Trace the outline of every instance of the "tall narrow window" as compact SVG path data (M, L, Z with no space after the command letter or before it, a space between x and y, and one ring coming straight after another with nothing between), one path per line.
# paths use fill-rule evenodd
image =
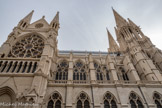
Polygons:
M65 60L61 61L59 64L58 62L56 75L55 77L55 80L68 80L68 71L69 65L67 61Z
M32 62L30 62L29 65L27 72L28 74L30 71L32 66Z
M157 93L154 93L153 98L157 108L162 108L162 100L161 102L162 98L161 94Z
M94 62L94 67L96 71L96 76L97 80L103 80L103 72L100 65L98 65L100 64L95 61Z
M87 72L87 67L82 61L78 60L74 65L73 70L74 70L73 75L73 80L86 80L87 78L88 73Z
M18 63L17 60L14 64L14 66L12 70L12 72L14 72L17 66Z
M90 108L89 99L87 95L88 94L82 93L81 93L77 99L78 101L77 102L77 106L76 104L77 108L81 108L85 107L83 108ZM82 106L83 106L83 107L82 107Z
M34 73L36 71L37 67L37 62L35 62L33 68L32 73Z
M77 104L77 108L82 108L82 104L81 100L78 100Z
M107 92L104 97L104 108L117 108L117 105L115 100L117 100L115 98L111 93Z
M144 108L144 107L141 100L140 101L140 97L134 93L131 93L129 97L131 108Z
M9 72L11 67L13 63L12 60L9 64L8 68L6 72Z
M23 73L24 73L27 67L27 62L25 62L24 65L22 72Z
M110 108L110 105L108 101L106 99L104 102L104 108Z
M4 71L7 66L8 62L7 60L3 65L3 67L1 71L2 73Z
M17 72L18 73L22 67L22 62L20 62L19 65Z
M55 104L55 108L61 108L61 104L60 100L57 100Z
M51 99L48 103L48 104L47 108L53 108L53 105L54 103Z
M119 70L118 75L121 77L119 78L125 81L129 81L129 78L126 72L123 67L119 67Z
M106 66L107 65L103 65L103 68L102 66L103 71L106 75L106 80L110 80L110 74L109 76L110 73Z

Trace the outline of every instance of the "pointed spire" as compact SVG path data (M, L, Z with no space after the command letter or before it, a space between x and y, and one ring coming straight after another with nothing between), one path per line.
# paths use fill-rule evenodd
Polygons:
M34 12L34 10L32 10L29 14L22 19L24 21L28 23L30 23L32 16Z
M109 41L109 52L118 52L119 51L119 47L113 38L111 34L108 30L107 28L108 39Z
M116 23L116 24L117 27L121 27L125 25L127 25L127 21L121 16L112 8L114 15Z
M50 27L55 29L57 32L60 27L59 26L59 12L57 12L57 13L52 21L51 20Z
M34 11L33 9L30 13L21 20L20 21L18 24L18 28L19 27L23 29L24 29L28 26L26 25L29 25Z
M55 21L55 23L59 23L59 12L57 12L57 13L53 19L50 24L51 26Z

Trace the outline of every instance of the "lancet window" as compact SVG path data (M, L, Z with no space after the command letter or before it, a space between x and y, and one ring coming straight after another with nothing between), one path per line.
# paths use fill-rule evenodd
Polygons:
M94 67L96 71L96 79L99 80L110 80L109 73L108 69L107 69L106 65L100 65L98 62L94 61Z
M52 94L49 99L47 108L61 108L62 104L62 99L60 94L56 92Z
M90 102L88 97L87 94L83 93L81 93L77 99L77 108L90 108Z
M131 93L129 97L129 101L130 101L131 108L144 108L144 107L141 100L140 100L139 96L134 93Z
M68 71L69 65L67 61L65 60L61 61L59 64L58 62L56 75L55 79L58 80L68 80Z
M103 65L102 68L103 71L106 76L106 80L110 80L110 74L109 76L110 72L107 68L106 65Z
M117 108L116 99L115 98L111 93L107 92L104 97L104 108Z
M25 61L27 62L19 61L0 61L0 72L7 73L34 73L36 71L37 67L37 62L33 61L35 62L31 61Z
M74 70L73 75L73 80L87 80L88 78L87 79L88 74L87 70L88 70L87 64L86 66L81 60L77 60L79 61L76 61L73 67L73 72Z
M9 54L8 53L8 57L15 57L30 58L40 58L43 51L44 46L44 42L42 38L40 36L33 34L32 35L26 36L22 39L15 43L15 45L13 45L11 50Z
M121 78L119 78L125 81L129 81L129 78L126 72L123 67L120 67L119 69L119 73Z
M161 94L157 93L154 93L153 98L157 108L162 108L162 98Z
M96 79L99 80L103 80L103 76L104 76L102 68L100 64L95 61L94 62L94 67L96 71Z

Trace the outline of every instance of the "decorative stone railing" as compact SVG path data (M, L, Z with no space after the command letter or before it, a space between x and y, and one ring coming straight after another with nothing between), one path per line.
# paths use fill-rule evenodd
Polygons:
M38 64L39 59L0 59L0 74L12 73L16 74L21 73L34 73L36 71Z
M130 85L135 84L162 84L162 82L156 81L142 81L144 80L140 81L124 81L116 80L118 81L106 80L98 80L94 81L84 80L49 80L49 83L58 84L67 84L65 83L74 84L132 84Z

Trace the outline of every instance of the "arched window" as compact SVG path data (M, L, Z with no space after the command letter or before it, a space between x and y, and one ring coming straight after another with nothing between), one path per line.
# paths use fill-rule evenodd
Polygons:
M153 98L155 103L157 107L158 108L162 108L162 96L158 93L154 93Z
M57 66L57 70L55 79L58 80L68 80L68 71L69 65L67 61L65 60L61 61Z
M102 69L104 73L105 75L106 73L106 80L110 80L110 74L109 76L110 73L105 64L104 66L103 64Z
M48 104L47 108L61 108L61 104L62 100L61 95L58 93L56 92L52 94L49 99L50 99L48 103Z
M46 108L53 108L53 105L54 103L51 99L48 103L48 107Z
M55 108L61 108L61 101L59 100L57 100L55 106Z
M103 80L103 73L101 65L98 65L100 64L95 61L94 62L94 67L96 71L96 79L99 80Z
M129 97L131 108L144 108L144 107L141 100L140 100L139 96L134 93L131 93Z
M119 78L125 81L129 81L129 78L126 72L123 67L119 67L119 74L121 75L118 75L122 78Z
M88 75L87 70L88 67L81 61L79 60L74 64L73 68L74 72L73 73L73 80L86 80Z
M106 99L104 102L104 108L110 108L110 105L108 101Z
M111 93L107 92L104 97L104 108L117 108L117 105L115 100L117 100L115 98Z
M82 108L82 106L85 108L90 108L90 104L89 99L87 95L88 94L82 93L81 93L77 99L77 106L76 104L77 108Z

